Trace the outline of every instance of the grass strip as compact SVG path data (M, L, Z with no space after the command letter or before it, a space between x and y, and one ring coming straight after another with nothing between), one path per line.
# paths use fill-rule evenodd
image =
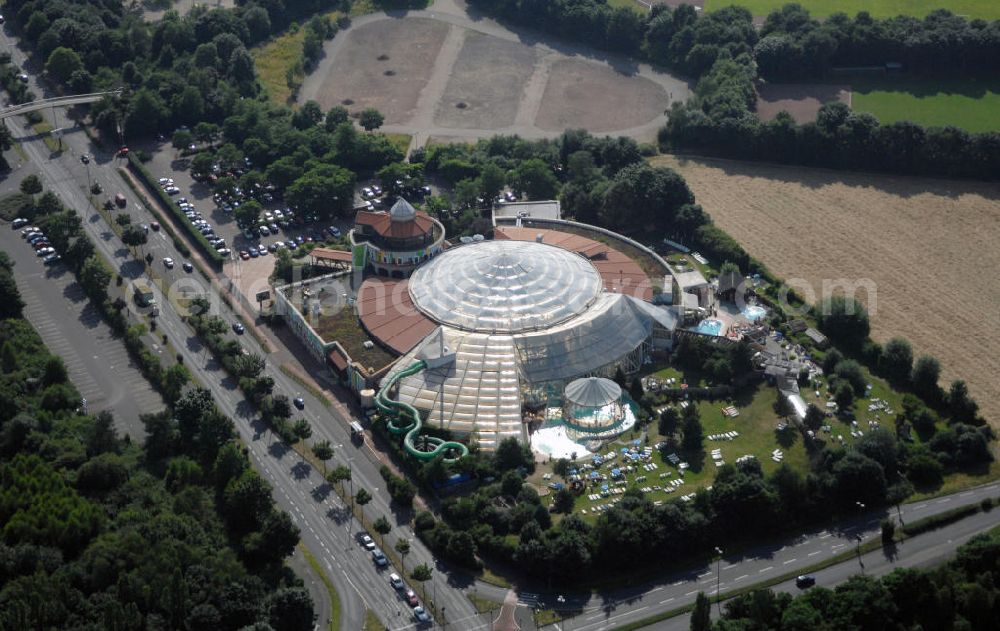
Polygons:
M341 605L338 592L314 555L300 542L299 548L309 563L313 570L321 579L329 595L331 602L331 617L329 625L329 631L339 631L341 626Z
M295 371L282 364L279 368L284 374L293 380L305 389L315 398L319 400L324 407L328 408L332 407L332 404L323 392L310 383Z
M800 575L812 573L843 562L858 555L858 549L844 552L809 566L781 574L764 581L735 590L727 591L717 596L708 596L712 603L724 601L754 591L767 588L791 579ZM902 542L913 536L948 525L984 510L984 502L952 509L943 513L918 520L904 526L895 542ZM686 605L650 616L637 621L614 627L614 631L633 631L691 611L694 607L694 602ZM860 544L860 554L865 554L881 548L883 544L879 537ZM989 501L991 509L995 502Z
M367 608L365 612L363 631L383 631L386 627L383 626L381 622L373 611Z
M46 121L42 121L37 123L31 124L36 133L40 135L45 145L54 153L58 153L62 151L61 143L50 135L53 129L52 125Z

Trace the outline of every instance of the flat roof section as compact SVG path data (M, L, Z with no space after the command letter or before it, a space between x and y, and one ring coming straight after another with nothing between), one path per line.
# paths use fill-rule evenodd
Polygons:
M412 349L438 325L414 307L409 294L407 279L369 278L362 285L358 293L356 303L358 315L364 328L384 345L400 355L407 353Z
M653 297L653 289L652 282L637 262L622 252L604 243L582 236L550 229L534 228L520 228L509 226L497 226L495 230L495 238L525 241L535 241L540 234L544 243L575 252L587 257L600 274L604 284L605 291L628 294L646 301L651 301Z

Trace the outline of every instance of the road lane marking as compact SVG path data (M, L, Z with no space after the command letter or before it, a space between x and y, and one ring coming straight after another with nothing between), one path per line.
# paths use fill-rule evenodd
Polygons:
M693 590L685 594L685 596L690 596L695 594L699 592L701 590Z
M764 573L774 569L773 566L770 566L757 571L759 572L757 573Z
M735 580L734 578L734 582L737 582L743 579L748 578L748 575L743 575L739 577L738 576Z
M810 553L806 556L810 556L810 557L815 555L820 554L821 551L815 551Z
M661 603L658 604L665 604L671 602L676 599L673 597L672 597L659 602Z
M786 561L785 562L784 560L783 565L787 565L796 561L798 559L791 559Z
M939 504L949 502L951 501L951 498L941 498L943 499L939 499L936 503Z
M828 533L821 535L817 538L824 539L829 538L831 535L832 537L831 533Z
M699 575L698 574L698 578L703 578L703 577L711 575L712 573L713 572L709 571Z

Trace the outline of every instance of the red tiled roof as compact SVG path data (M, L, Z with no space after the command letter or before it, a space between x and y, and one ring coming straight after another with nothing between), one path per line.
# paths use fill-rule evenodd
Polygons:
M358 211L355 221L357 225L369 226L380 236L391 238L410 238L430 234L433 230L433 221L429 215L418 211L414 219L409 221L392 221L389 212Z
M604 243L578 235L550 229L497 226L494 231L494 238L527 241L534 241L540 233L544 243L575 252L587 257L601 275L606 290L621 293L625 293L650 302L653 296L652 283L639 264L622 252Z
M340 373L344 373L347 369L348 365L346 356L340 351L339 346L334 346L328 355L328 360Z
M317 259L349 263L352 261L352 256L350 252L330 249L328 248L314 248L310 253L311 256Z
M363 283L358 294L356 306L362 324L367 331L384 345L401 355L406 353L438 326L413 306L408 290L408 281L404 279L370 278Z

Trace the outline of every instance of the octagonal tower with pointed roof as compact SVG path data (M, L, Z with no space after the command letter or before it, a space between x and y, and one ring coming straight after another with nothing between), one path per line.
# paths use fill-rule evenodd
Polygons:
M418 265L440 253L444 243L444 229L442 224L425 213L418 211L405 199L399 198L389 211L359 211L356 216L354 229L349 233L352 247L365 249L366 270L382 276L401 278L408 277Z

